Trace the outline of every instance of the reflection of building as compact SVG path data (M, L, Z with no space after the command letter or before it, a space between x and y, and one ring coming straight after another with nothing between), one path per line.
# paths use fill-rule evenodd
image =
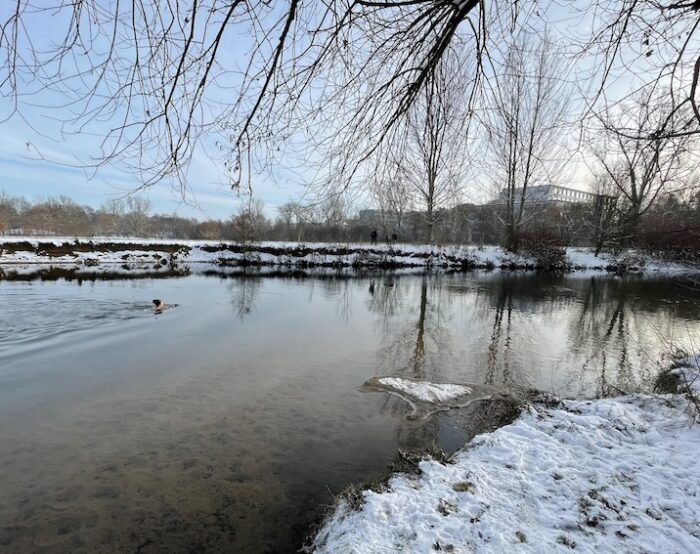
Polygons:
M543 185L539 186L531 186L526 189L524 201L533 203L552 204L587 203L591 203L595 201L598 195L569 188L555 185ZM509 195L509 190L505 187L499 194L496 203L507 203ZM519 203L523 194L523 188L516 188L514 192L516 203Z

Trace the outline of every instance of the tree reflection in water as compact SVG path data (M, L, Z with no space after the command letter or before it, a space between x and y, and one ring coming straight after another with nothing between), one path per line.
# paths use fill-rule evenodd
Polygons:
M512 339L511 335L512 325L512 309L513 287L511 281L503 281L498 288L492 331L488 348L488 354L487 371L484 380L485 384L492 385L497 384L496 378L498 366L498 356L500 351L502 359L502 366L501 378L498 383L506 387L510 384L511 374L511 349ZM505 326L505 338L501 349L501 338L504 332L504 314L506 319Z
M365 277L362 273L334 274L303 279L303 292L311 303L319 290L323 298L335 304L336 318L351 327L371 317L375 329L377 374L391 374L432 381L467 382L491 385L508 390L536 388L564 396L595 396L647 390L666 354L691 342L700 316L700 292L680 279L629 276L621 278L603 274L591 277L527 273L478 273L466 274L418 274L376 273ZM236 314L242 319L254 312L265 277L239 274L229 285ZM389 402L397 412L403 411L403 406ZM298 276L281 277L299 282Z
M455 351L449 346L454 337L450 323L452 319L449 304L449 295L445 294L441 277L436 275L424 274L418 278L413 277L401 278L395 275L389 275L380 280L371 282L369 288L368 308L378 316L377 325L381 334L381 345L378 357L381 367L386 368L382 373L389 373L420 380L441 381L444 377L442 370L446 365L445 358ZM440 426L446 424L443 416L431 416L421 421L410 421L402 416L397 427L398 443L402 449L417 451L433 450L440 431ZM388 393L383 400L383 410L387 413L403 416L408 412L405 402Z
M228 289L231 295L231 303L238 318L242 321L252 314L255 310L263 280L263 277L253 274L241 274L229 282Z

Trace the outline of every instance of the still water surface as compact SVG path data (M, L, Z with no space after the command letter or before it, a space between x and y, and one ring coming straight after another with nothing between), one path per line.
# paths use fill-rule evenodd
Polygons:
M204 277L83 282L0 282L0 551L14 552L294 552L331 497L352 482L382 477L398 448L422 448L434 442L451 452L488 425L471 414L450 412L411 422L400 399L361 389L362 382L376 375L395 374L440 381L482 383L506 389L534 388L577 397L647 389L672 346L692 348L700 336L700 297L684 280L492 273L334 278ZM181 304L156 317L149 307L152 297Z

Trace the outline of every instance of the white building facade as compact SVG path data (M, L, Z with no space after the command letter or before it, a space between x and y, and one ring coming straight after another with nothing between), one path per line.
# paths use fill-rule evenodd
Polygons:
M525 193L525 203L594 203L599 195L565 187L554 185L541 185L528 187ZM508 189L504 189L500 192L497 203L507 203L508 199ZM516 204L520 202L523 192L522 187L515 189L515 198Z

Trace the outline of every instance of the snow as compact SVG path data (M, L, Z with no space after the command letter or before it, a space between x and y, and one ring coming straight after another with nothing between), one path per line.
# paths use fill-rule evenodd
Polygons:
M401 378L384 377L377 379L377 382L386 387L411 396L423 402L435 403L444 402L472 393L472 388L462 385L452 384L434 383L423 381L417 381Z
M390 479L384 492L364 491L362 507L356 512L342 499L315 537L312 550L319 553L433 552L571 552L700 552L700 475L696 472L700 453L700 426L694 422L695 407L684 395L633 396L585 401L535 401L514 423L475 438L446 464L431 459L420 462L420 476L396 475ZM697 370L686 366L683 372L697 381Z
M183 265L202 263L222 265L245 265L299 267L359 267L489 269L535 269L538 261L526 255L509 253L496 246L477 247L473 246L442 246L407 244L324 243L268 242L250 243L246 245L208 241L168 240L106 237L80 240L67 237L0 237L0 265L25 264L79 265L124 264L147 264L161 261ZM590 248L569 248L566 253L568 265L575 270L609 271L619 268L669 273L697 271L697 268L654 260L631 251L615 256L605 254L596 257ZM78 251L60 255L40 250L39 244L60 246L78 244L89 245L90 251ZM25 242L32 250L2 251L3 244ZM123 245L122 249L100 249L100 244ZM173 246L181 247L173 253Z
M681 392L687 393L700 400L700 353L687 357L678 361L677 366L672 372L680 377L680 382L679 387Z
M615 255L607 253L602 253L595 257L594 249L588 248L567 248L567 259L574 269L605 269L609 268L622 267L650 272L659 272L670 273L687 272L689 268L682 264L655 259L643 253L633 250L627 250Z

